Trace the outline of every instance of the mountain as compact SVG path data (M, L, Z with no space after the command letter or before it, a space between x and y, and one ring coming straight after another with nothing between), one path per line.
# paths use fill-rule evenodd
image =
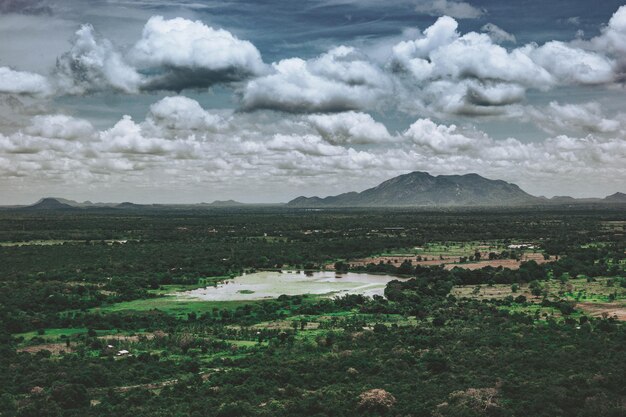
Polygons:
M123 202L114 206L115 208L124 209L140 209L148 207L150 207L150 205L137 204L130 202Z
M70 206L76 208L102 208L113 207L117 205L117 203L103 203L99 202L95 203L88 201L79 202L74 200L67 199L59 197L47 197L43 199L42 198L39 202L35 203L38 204L44 200L54 200L65 205Z
M626 193L617 192L613 194L604 198L604 201L614 203L626 203Z
M77 208L63 202L62 202L55 198L43 198L36 203L32 205L21 208L23 210L74 210Z
M216 200L211 203L202 203L199 205L210 207L230 207L243 206L247 204L243 203L230 199L232 200Z
M531 204L538 204L541 200L523 191L516 185L500 180L492 180L484 178L477 174L433 176L425 172L412 172L386 181L377 186L359 193L352 192L324 198L314 197L299 197L286 204L291 207L360 207L421 206L485 206Z

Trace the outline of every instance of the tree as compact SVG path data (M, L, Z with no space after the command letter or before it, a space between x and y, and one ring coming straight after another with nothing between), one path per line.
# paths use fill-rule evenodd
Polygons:
M374 325L373 330L376 333L387 333L388 330L386 325L385 325L381 323L378 323Z
M529 289L531 290L531 294L536 297L538 297L542 295L543 289L541 285L538 280L534 280L529 283Z
M86 387L81 384L59 384L52 387L51 395L51 399L64 409L72 409L81 408L89 406L90 401Z
M342 261L338 261L334 264L334 268L336 272L347 272L349 269L350 265L345 263Z
M425 366L427 370L433 373L440 373L446 371L449 367L447 359L439 352L433 352L429 351L424 354L422 358Z
M397 273L401 275L409 275L413 274L414 269L410 260L405 260L400 266L397 270Z
M17 409L16 401L12 395L5 393L0 396L0 416L12 417L16 415Z
M365 411L371 411L380 413L384 413L391 409L395 405L396 401L395 397L384 389L373 389L362 392L359 396L359 409Z

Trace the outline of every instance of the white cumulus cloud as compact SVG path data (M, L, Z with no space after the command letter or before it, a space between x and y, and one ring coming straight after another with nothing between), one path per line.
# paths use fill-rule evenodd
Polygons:
M591 43L551 41L541 45L531 43L520 47L508 49L496 43L515 40L498 27L490 24L483 26L484 33L471 32L459 34L457 21L445 15L413 39L399 42L392 49L391 68L397 72L411 75L405 83L409 90L418 90L414 95L418 108L429 108L436 112L480 115L503 113L502 107L523 101L528 89L547 91L558 86L612 84L619 79L616 63L611 57L591 47ZM602 34L603 39L619 32L619 11Z
M53 90L47 78L41 75L33 73L13 70L7 67L0 67L0 93L16 94L20 94L38 96L44 96L50 94Z
M621 57L621 61L624 62L624 56L626 56L626 5L623 5L615 12L609 21L607 26L602 29L602 34L599 36L594 38L590 41L593 46L601 51L605 51L617 57Z
M239 80L263 73L266 69L259 51L251 42L239 39L226 30L212 28L199 21L193 21L183 18L165 19L160 16L154 16L148 20L143 30L141 39L136 43L129 53L129 57L136 67L152 74L145 87L175 90L191 87L205 87L219 82Z
M457 131L457 127L453 125L448 126L435 124L431 119L417 119L402 135L415 144L429 148L438 153L456 153L473 149L485 144L484 137L473 138L465 135Z
M183 96L173 96L164 98L150 106L148 120L152 122L156 125L172 131L187 131L192 130L201 131L205 130L214 131L218 129L223 123L223 119L219 116L208 112L203 109L197 101Z
M606 57L595 53L572 47L562 42L556 41L551 41L537 48L527 46L524 50L528 52L529 57L537 64L549 72L554 78L556 83L561 84L600 84L609 83L614 80L614 65L612 61Z
M370 144L390 141L392 138L387 129L383 124L374 120L370 114L351 111L334 114L316 114L307 116L308 121L324 139L333 144Z
M65 115L58 114L56 115L45 115L35 116L32 120L31 125L26 128L26 132L30 135L56 139L75 140L85 140L91 138L94 132L94 128L87 120L70 117Z
M375 106L380 99L391 92L392 82L385 73L354 48L342 46L333 49L317 58L307 61L297 58L286 59L273 64L273 73L250 81L245 86L242 99L244 108L250 110L265 108L295 113L304 112L334 112L361 109Z

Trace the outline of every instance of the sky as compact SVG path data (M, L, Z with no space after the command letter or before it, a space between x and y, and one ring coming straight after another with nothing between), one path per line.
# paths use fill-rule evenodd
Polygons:
M30 204L47 195L82 201L156 203L195 203L231 199L251 203L286 202L298 196L324 196L366 189L392 177L413 171L425 171L435 175L478 173L484 177L514 182L531 194L548 196L601 197L626 189L626 10L623 1L557 0L474 0L300 0L0 0L0 204Z

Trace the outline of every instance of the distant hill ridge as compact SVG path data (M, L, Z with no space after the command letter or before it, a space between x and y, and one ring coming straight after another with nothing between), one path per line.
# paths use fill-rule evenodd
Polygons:
M517 185L500 180L491 180L474 173L462 175L445 175L433 176L428 173L416 171L389 179L375 187L359 192L351 192L325 198L301 196L287 203L288 207L417 207L430 206L435 207L444 206L504 206L567 203L574 203L579 201L571 197L559 197L552 199L532 196L524 191ZM580 202L626 202L622 193L617 193L605 199L585 199Z
M89 209L112 209L129 210L148 209L171 208L206 208L235 207L246 206L246 204L232 200L224 200L226 201L217 200L211 203L183 204L139 204L130 202L114 203L94 203L87 201L81 203L73 200L55 197L46 197L41 199L34 204L29 206L16 206L12 208L23 210L66 210Z
M243 206L247 204L243 203L230 199L232 200L216 200L211 203L205 205L209 206L218 207L226 207Z

